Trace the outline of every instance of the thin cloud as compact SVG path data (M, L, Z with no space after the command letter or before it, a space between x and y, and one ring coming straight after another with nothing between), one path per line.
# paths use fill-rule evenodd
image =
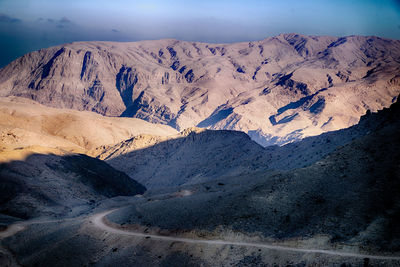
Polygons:
M61 19L57 21L57 28L61 28L59 29L66 28L72 26L74 26L74 24L71 20L66 17L62 17Z
M21 22L21 20L17 18L15 18L3 13L0 13L0 22L9 23L16 23Z
M66 17L62 17L59 21L59 23L64 24L70 24L73 22L71 20Z
M48 23L49 24L61 29L62 28L66 28L74 25L74 24L70 19L66 17L63 17L59 19L46 18L48 19L40 18L38 18L37 21L40 22L44 21Z

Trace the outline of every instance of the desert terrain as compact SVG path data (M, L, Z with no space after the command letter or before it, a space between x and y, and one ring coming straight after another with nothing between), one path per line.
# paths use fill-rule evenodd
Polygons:
M73 43L29 53L0 70L0 266L365 266L400 266L400 162L399 41L374 37L350 36L346 37L310 36L283 34L262 41L219 45L171 40L145 41L132 43L92 42Z

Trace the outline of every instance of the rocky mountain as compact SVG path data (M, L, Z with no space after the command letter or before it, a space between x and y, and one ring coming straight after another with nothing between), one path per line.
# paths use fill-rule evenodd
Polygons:
M172 40L146 41L132 43L90 42L73 43L29 53L0 70L0 96L18 96L28 98L49 106L94 111L104 115L140 118L152 122L167 124L179 130L195 126L212 129L243 130L261 145L281 144L329 131L348 127L358 122L360 116L368 110L374 111L389 106L400 92L400 41L374 37L352 36L338 38L326 36L307 36L296 34L283 34L260 41L230 44L210 44Z

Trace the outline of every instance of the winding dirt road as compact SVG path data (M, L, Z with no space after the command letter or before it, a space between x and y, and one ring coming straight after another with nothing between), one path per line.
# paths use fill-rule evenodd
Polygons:
M260 243L219 240L196 239L168 236L164 236L131 231L115 228L112 227L104 223L104 217L118 209L113 209L104 212L98 213L88 218L88 220L92 221L95 227L102 229L104 231L114 234L154 239L172 242L181 242L195 244L218 245L228 245L254 247L282 251L306 253L312 253L346 257L366 258L382 260L400 261L400 256L390 256L378 255L362 254L330 250L314 249L298 248L282 246L272 244ZM79 218L67 218L69 219L22 222L11 225L4 231L0 232L0 239L2 239L11 236L33 224L52 223L56 223L69 220L74 220Z
M400 256L392 256L374 255L353 253L330 250L312 249L298 248L288 247L270 244L260 243L242 242L219 240L196 239L176 237L155 235L153 234L148 234L120 229L114 228L104 223L104 217L118 209L114 209L108 211L96 214L90 218L95 226L101 229L110 233L122 235L135 236L139 237L150 238L167 241L190 243L196 244L219 245L228 245L241 246L262 248L274 250L294 252L307 253L313 253L322 254L345 257L368 258L372 259L385 260L396 260L400 261Z

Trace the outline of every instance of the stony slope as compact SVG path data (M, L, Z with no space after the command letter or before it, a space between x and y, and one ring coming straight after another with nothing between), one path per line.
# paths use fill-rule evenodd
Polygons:
M0 70L0 96L21 96L52 106L94 111L104 115L136 117L152 122L168 124L179 130L194 126L216 129L230 129L244 131L262 145L284 143L304 137L350 126L358 122L360 116L369 109L374 111L389 106L400 91L400 42L376 37L349 36L340 38L324 36L306 36L295 34L284 34L256 42L229 44L211 44L166 40L129 43L95 42L72 43L27 54Z

